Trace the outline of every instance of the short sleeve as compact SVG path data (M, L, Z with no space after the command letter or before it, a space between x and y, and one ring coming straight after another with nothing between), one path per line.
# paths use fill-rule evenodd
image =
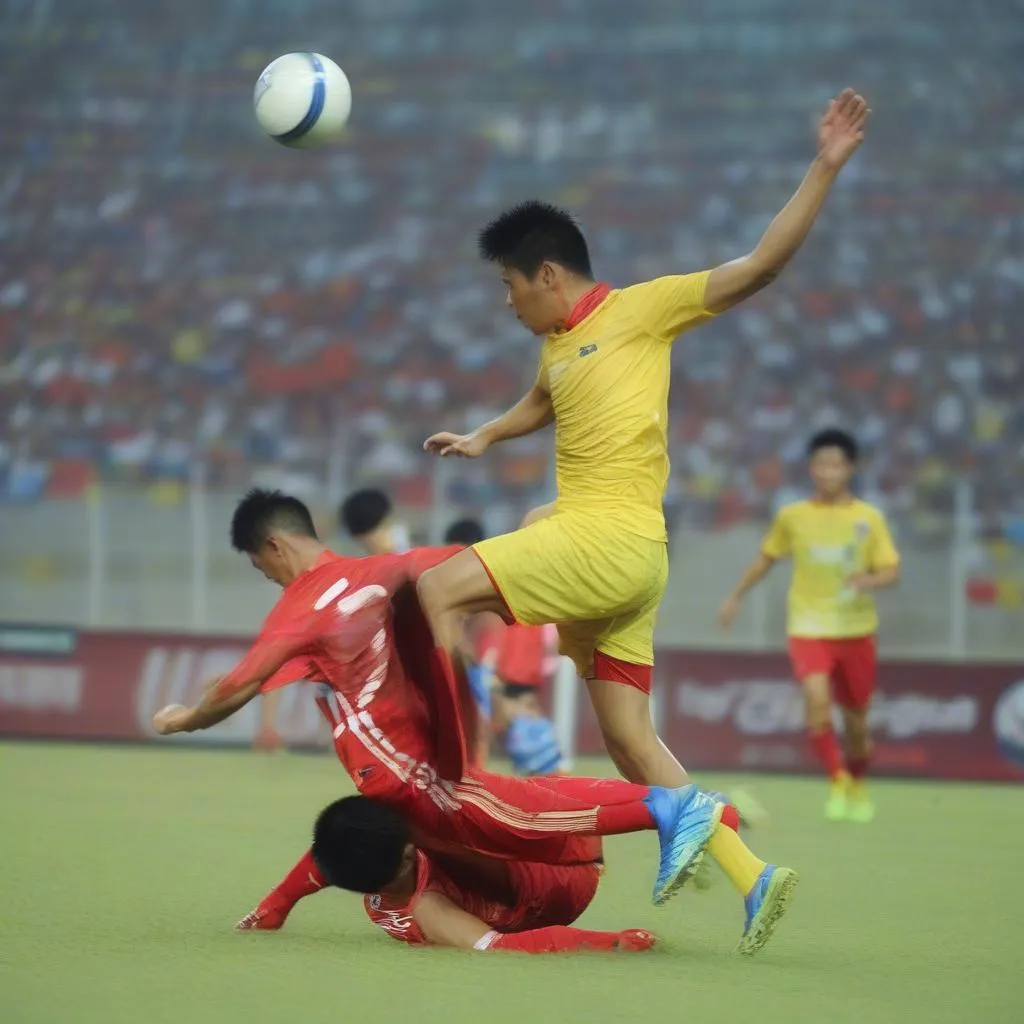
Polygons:
M691 274L662 277L632 286L623 290L621 299L636 319L652 336L669 343L686 330L696 326L713 317L713 313L704 306L704 299L710 270Z
M290 659L273 673L261 686L261 692L266 692L299 682L323 683L327 681L323 674L311 659L301 656Z
M550 383L547 354L548 348L546 342L542 347L535 382L535 386L546 394L550 394Z
M780 559L791 554L792 545L788 519L784 508L777 514L761 544L761 552L770 559Z
M880 511L872 517L871 530L868 538L867 553L867 561L871 570L894 567L899 565L900 559L885 517Z

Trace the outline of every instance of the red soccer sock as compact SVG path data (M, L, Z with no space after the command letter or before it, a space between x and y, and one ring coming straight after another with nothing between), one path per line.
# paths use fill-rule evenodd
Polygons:
M578 801L584 806L597 806L597 824L600 835L613 835L648 830L655 827L655 821L645 801L651 792L649 787L614 779L575 778L571 777L548 777L535 783Z
M269 895L275 896L290 908L301 899L318 891L328 884L313 859L310 849L303 856Z
M655 941L654 936L647 932L639 930L629 930L622 932L609 932L593 931L564 926L552 926L545 928L513 934L490 933L490 941L478 948L523 952L535 954L577 951L582 950L612 950L639 951L651 948Z
M616 779L604 779L564 776L545 776L531 780L532 784L553 790L587 805L603 805L619 803L628 803L644 799L649 793L649 787Z
M627 803L615 804L605 804L597 808L597 826L599 835L604 836L622 834L655 829L656 823L652 813L642 799L634 799Z
M834 779L842 773L843 769L842 755L833 730L827 727L825 730L809 732L809 738L812 749L816 757L825 769L830 778Z
M859 781L865 776L870 760L869 756L863 756L859 757L847 757L846 764L846 768L850 775L854 780Z

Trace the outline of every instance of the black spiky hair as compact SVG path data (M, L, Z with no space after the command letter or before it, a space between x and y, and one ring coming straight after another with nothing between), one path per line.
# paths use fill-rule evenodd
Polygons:
M237 551L254 555L273 532L285 532L317 539L317 533L308 507L300 500L279 490L270 490L255 488L247 492L236 508L232 518L230 531L232 547Z
M484 260L517 270L531 280L545 262L557 264L582 277L593 279L589 252L585 238L577 222L569 212L552 204L537 200L528 200L506 210L484 227L479 236L479 253Z

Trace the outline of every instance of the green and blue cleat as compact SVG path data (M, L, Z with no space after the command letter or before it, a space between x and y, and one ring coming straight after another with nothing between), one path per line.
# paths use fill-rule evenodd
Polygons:
M745 898L745 909L746 915L743 935L737 948L737 952L750 956L754 955L768 942L785 912L799 880L796 872L789 868L767 865L762 872Z
M695 784L675 789L651 786L649 795L644 800L656 822L661 848L660 865L653 892L653 903L663 905L696 873L703 859L704 850L720 821L723 806L701 791Z

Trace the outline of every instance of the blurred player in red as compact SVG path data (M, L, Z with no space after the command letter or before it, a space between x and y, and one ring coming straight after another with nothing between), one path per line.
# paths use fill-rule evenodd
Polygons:
M815 435L808 444L809 465L815 493L811 499L785 506L777 514L758 555L720 609L719 618L723 628L731 627L745 594L763 578L780 558L792 557L793 572L788 601L787 629L794 676L803 687L807 728L812 748L831 779L826 813L827 819L867 822L874 818L874 807L862 782L870 757L868 713L875 686L877 613L872 593L898 582L899 557L882 511L856 498L850 488L858 459L857 441L847 432L831 428ZM833 731L832 700L841 708L844 722L845 760Z
M391 500L385 492L376 488L365 488L351 493L345 498L340 507L338 516L341 527L369 555L404 553L410 549L411 541L408 528L395 517Z
M500 738L517 774L525 776L549 775L562 770L562 756L554 726L541 707L539 692L551 682L559 662L557 629L553 626L506 625L493 613L472 616L467 625L468 648L463 655L469 685L486 730L481 744L485 749L491 734ZM482 525L474 519L466 518L455 522L446 530L445 543L469 547L483 540L485 535Z
M415 593L419 574L453 554L453 549L423 549L404 555L346 558L333 554L319 541L308 509L298 499L276 492L254 490L239 504L232 521L232 542L264 575L285 589L253 645L237 667L208 690L197 707L169 706L153 716L158 734L205 729L229 717L265 688L302 680L323 682L317 704L332 726L336 752L362 794L381 798L403 815L419 838L433 849L467 849L504 859L574 865L592 859L581 854L581 839L637 831L657 831L662 850L653 901L663 903L695 872L711 834L718 828L724 808L691 785L674 790L611 780L562 779L557 790L531 782L472 770L468 764L457 699L445 674L430 675L432 638ZM744 933L743 948L752 953L767 941L776 922L764 921Z
M655 940L651 933L637 928L616 932L586 930L571 926L593 901L602 871L600 840L593 840L593 861L564 866L497 860L468 853L447 856L418 849L403 818L389 806L358 795L337 800L322 811L315 823L312 856L326 880L338 888L365 894L364 905L370 920L396 939L413 945L429 944L476 950L499 950L542 953L600 950L642 951L651 948Z

